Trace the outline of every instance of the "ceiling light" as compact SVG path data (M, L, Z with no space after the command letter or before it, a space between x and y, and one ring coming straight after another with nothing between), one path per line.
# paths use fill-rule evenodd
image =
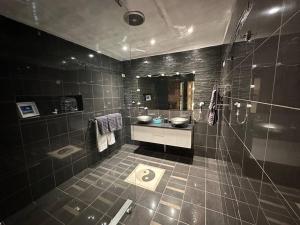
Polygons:
M140 76L136 76L137 79L141 77Z
M193 33L194 29L193 26L190 26L187 31L188 35L189 34Z
M156 43L156 40L152 38L150 41L150 44L153 45Z
M250 86L251 89L255 88L255 86L256 85L252 84Z
M87 55L90 57L88 58L93 58L95 56L92 54Z
M191 72L194 74L197 72L194 70Z
M140 89L139 88L135 91L140 92Z
M73 60L77 59L76 58L72 56L70 58Z
M163 74L162 72L161 76L165 76L164 72Z
M149 75L146 76L151 77L150 73Z
M266 12L270 15L275 14L279 12L281 9L281 7L273 7L271 8Z
M179 75L179 72L176 72L176 75Z
M146 60L142 63L148 64L150 62Z
M128 46L124 45L122 48L123 51L127 51L128 50Z
M123 73L121 74L122 78L125 78L127 76Z
M253 63L252 68L256 68L257 66L258 65L254 64Z
M66 61L64 60L63 59L62 64L66 64Z

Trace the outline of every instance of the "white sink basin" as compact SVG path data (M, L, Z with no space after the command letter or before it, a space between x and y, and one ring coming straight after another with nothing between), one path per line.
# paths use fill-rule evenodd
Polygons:
M170 119L172 125L175 126L184 126L188 125L188 121L190 121L186 118L180 117L175 117Z
M139 116L136 118L139 123L150 123L152 121L152 117L147 115L142 115L144 116Z

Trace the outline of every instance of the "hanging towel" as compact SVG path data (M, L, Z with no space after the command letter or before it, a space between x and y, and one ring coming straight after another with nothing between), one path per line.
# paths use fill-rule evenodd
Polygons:
M107 144L109 145L113 145L115 142L115 136L113 132L109 132L111 133L106 134L107 140Z
M116 117L116 122L117 130L121 130L122 128L122 115L119 113L115 113Z
M215 125L216 124L218 120L217 103L217 97L218 99L216 87L215 86L212 92L211 98L209 106L208 120L208 124L211 126Z
M109 133L109 129L108 120L106 116L102 116L94 118L96 119L96 122L98 126L100 134L103 135L107 133Z
M117 130L117 117L116 119L117 115L115 114L111 114L107 115L107 116L109 131L112 132L116 130Z
M99 131L98 123L96 120L95 124L96 134L96 139L98 152L101 152L108 148L107 134L101 135Z

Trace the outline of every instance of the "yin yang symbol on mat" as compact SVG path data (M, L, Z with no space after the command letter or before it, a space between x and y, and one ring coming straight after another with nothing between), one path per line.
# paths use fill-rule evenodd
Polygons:
M148 182L154 179L155 177L155 172L153 170L149 169L147 169L140 171L141 172L137 175L139 175L139 179L144 182Z

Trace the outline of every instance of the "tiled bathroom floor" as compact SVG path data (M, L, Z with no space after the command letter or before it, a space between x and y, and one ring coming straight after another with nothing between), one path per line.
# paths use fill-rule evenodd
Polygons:
M128 198L134 201L134 207L131 214L126 214L122 219L120 224L137 225L159 225L216 224L220 225L225 224L231 225L238 224L253 224L256 214L267 214L257 209L257 199L253 181L245 178L233 176L229 173L223 173L228 169L235 169L224 162L195 156L192 165L178 162L187 160L183 157L177 157L175 161L165 160L166 155L162 154L157 157L147 156L153 154L144 150L144 154L134 154L135 147L130 145L124 145L119 151L92 168L88 168L58 187L12 217L5 221L5 225L37 225L82 224L87 225L94 224L101 225L109 222ZM142 164L164 169L165 171L154 192L123 181L128 177L138 164ZM282 209L278 214L285 219L286 224L296 224L288 217L288 213ZM261 216L259 224L268 224L263 218L270 218L270 216Z

